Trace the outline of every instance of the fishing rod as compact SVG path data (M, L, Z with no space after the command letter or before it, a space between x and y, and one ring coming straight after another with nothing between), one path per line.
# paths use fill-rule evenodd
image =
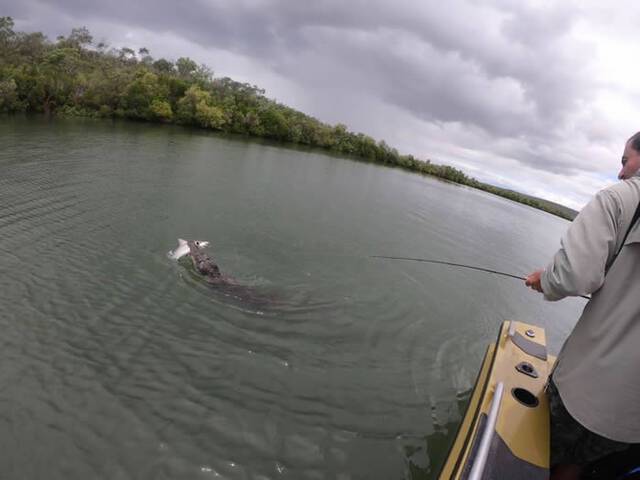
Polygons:
M395 260L413 261L418 262L436 264L444 265L463 268L479 271L490 273L520 280L526 280L526 278L521 276L485 268L474 266L450 262L437 260L419 258L386 256L378 255L371 255L370 258L375 258ZM592 299L588 296L580 295L580 297L588 300Z

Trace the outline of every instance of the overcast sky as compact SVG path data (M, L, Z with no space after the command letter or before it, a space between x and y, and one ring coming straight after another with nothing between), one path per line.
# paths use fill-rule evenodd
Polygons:
M216 76L227 76L266 88L266 95L329 123L345 123L351 130L382 139L402 152L458 167L475 178L580 208L596 191L615 181L625 140L640 128L636 110L640 97L640 70L637 51L640 41L640 4L634 1L566 0L561 1L453 0L446 2L421 0L114 0L95 2L88 0L0 0L0 14L13 16L18 31L42 31L52 39L78 26L87 26L96 39L115 47L148 48L154 58L188 56L211 67Z

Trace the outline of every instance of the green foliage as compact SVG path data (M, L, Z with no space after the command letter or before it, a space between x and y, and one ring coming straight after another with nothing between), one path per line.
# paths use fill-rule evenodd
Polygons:
M149 108L151 118L158 120L165 121L169 121L173 118L173 113L170 103L164 100L156 99L152 101L152 102Z
M153 66L155 70L159 73L163 73L167 74L172 73L174 69L174 65L170 62L163 58L152 63Z
M282 111L281 111L274 106L269 105L260 112L259 113L259 119L261 124L263 125L264 136L280 140L286 140L289 130L289 125L287 119Z
M397 150L364 134L350 132L344 124L332 126L265 97L265 91L254 85L237 82L229 78L214 78L211 69L184 56L173 62L163 58L154 61L147 48L140 48L137 53L132 48L110 49L102 42L92 49L93 38L85 27L73 29L69 35L51 42L41 33L14 32L14 21L9 17L0 17L0 112L28 111L62 115L130 118L160 122L170 122L267 138L325 149L348 156L437 177L476 188L568 218L575 213L561 206L479 182L453 167L420 160L410 155L400 155Z
M207 104L206 102L201 102L196 105L195 112L195 118L200 126L215 129L221 129L225 122L225 117L223 111L219 108L215 106Z
M23 110L25 106L18 98L17 87L15 80L11 78L12 79L0 81L0 112L14 112Z
M154 101L164 101L168 93L166 87L159 83L158 77L155 73L143 70L139 70L134 79L127 87L121 101L121 106L125 111L127 116L131 118L150 119L158 118L165 119L161 117L155 117L151 110L151 106Z
M108 117L113 116L113 109L108 105L101 105L98 111L98 116L101 117Z
M221 129L225 123L225 116L223 110L213 104L212 98L210 93L201 89L198 85L192 85L178 102L177 117L179 123L194 125L206 128Z
M93 42L93 38L90 34L89 30L85 27L71 29L71 34L64 40L60 40L59 44L64 44L70 47L79 48L84 46L89 45Z
M176 61L176 68L179 76L185 79L190 79L197 69L197 64L192 60L188 58L182 57Z
M9 40L15 36L15 32L13 31L14 23L13 19L10 17L0 17L0 45L6 45Z

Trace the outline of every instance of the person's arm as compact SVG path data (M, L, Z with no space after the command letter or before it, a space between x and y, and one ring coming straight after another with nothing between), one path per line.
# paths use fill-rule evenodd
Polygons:
M535 272L527 278L527 285L542 292L546 300L555 301L568 296L576 296L590 294L598 290L604 281L606 266L614 254L621 210L621 203L618 195L610 190L602 190L591 200L574 220L561 241L561 247L545 270Z

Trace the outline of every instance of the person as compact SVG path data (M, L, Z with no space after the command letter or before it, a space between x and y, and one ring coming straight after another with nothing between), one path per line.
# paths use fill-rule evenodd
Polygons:
M612 453L626 449L640 441L640 225L636 220L640 212L640 131L626 141L619 177L622 181L599 192L582 210L574 220L561 240L561 246L547 267L526 276L526 285L543 294L546 300L556 301L569 296L591 294L591 298L562 348L548 381L547 391L551 417L551 479L578 479L585 466Z

